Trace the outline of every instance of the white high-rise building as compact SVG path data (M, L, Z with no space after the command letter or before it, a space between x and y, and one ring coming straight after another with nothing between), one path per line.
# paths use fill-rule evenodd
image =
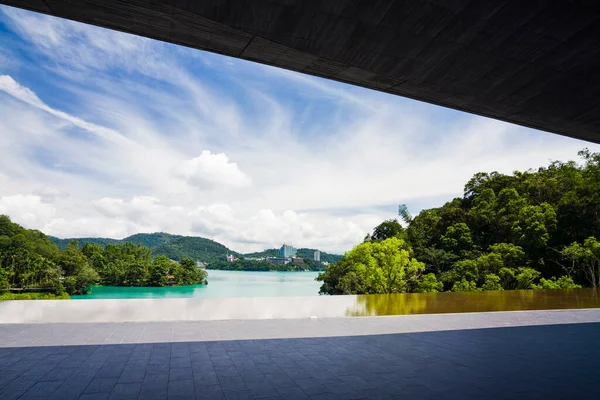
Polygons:
M315 250L313 254L314 261L320 261L320 256L321 252L319 250Z

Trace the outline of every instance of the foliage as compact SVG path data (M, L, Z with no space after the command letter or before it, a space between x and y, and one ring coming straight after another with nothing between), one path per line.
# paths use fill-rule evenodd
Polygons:
M464 291L477 291L478 289L476 283L473 281L469 281L465 278L463 278L459 281L456 281L453 285L451 291L455 292Z
M62 297L65 293L74 294L85 294L94 285L98 284L130 286L161 286L169 284L188 285L206 282L206 271L196 268L195 262L188 258L182 258L181 263L173 262L163 255L153 259L150 248L130 243L118 244L109 241L101 242L85 242L82 246L76 241L72 241L60 250L48 237L38 231L24 229L17 224L11 222L7 216L0 215L0 290L7 290L28 292L39 291ZM24 294L19 298L36 298L34 294L28 297Z
M64 249L74 240L78 241L82 247L86 244L101 245L118 245L133 244L150 249L152 256L165 256L173 260L180 261L185 257L206 262L213 262L227 254L237 254L221 244L211 240L199 237L191 237L162 233L146 233L136 234L120 240L104 238L59 239L54 237L50 237L57 245L60 249Z
M430 289L452 291L499 290L593 287L600 287L600 153L593 153L586 149L580 152L581 163L555 161L539 169L505 175L497 172L478 172L466 183L462 197L453 199L440 207L423 210L413 217L404 204L399 206L398 213L405 224L404 228L395 220L383 221L367 238L367 243L375 243L393 237L402 239L402 247L415 261L424 264L424 273L418 272L400 291L425 291ZM343 259L328 268L318 279L322 282L321 293L328 294L359 293L385 293L388 287L375 284L378 275L371 273L375 251L362 243L346 254ZM400 268L404 261L390 257L389 262L397 264L392 268Z
M383 222L373 229L373 234L369 236L369 240L380 241L394 237L403 238L404 230L400 224L396 219L391 219Z
M553 277L549 279L541 278L539 284L532 285L532 289L570 289L581 288L582 286L574 283L573 279L568 276L562 276L559 278Z
M443 283L438 281L436 275L432 273L423 275L418 281L413 291L417 293L434 292L438 292L443 291Z
M483 290L503 290L503 289L500 283L500 278L498 275L494 274L487 274L485 277L485 281L481 288Z
M569 258L573 260L578 271L584 275L587 280L594 288L600 286L600 242L594 237L589 237L584 240L583 245L575 242L564 248L562 253L565 258Z
M369 294L382 293L393 293L410 291L415 286L420 275L424 269L424 264L410 257L409 251L404 248L405 244L403 240L396 237L392 237L384 240L365 242L357 246L345 255L342 264L342 272L337 268L329 268L316 279L325 282L327 287L332 287L335 294L352 294L365 293ZM322 287L321 292L325 292Z
M5 300L49 300L70 299L70 297L67 293L63 293L57 294L49 292L33 292L19 293L5 292L0 294L0 301Z

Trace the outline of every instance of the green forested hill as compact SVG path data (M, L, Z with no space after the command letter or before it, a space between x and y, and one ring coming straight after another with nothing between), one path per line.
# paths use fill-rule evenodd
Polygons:
M158 233L143 233L130 236L120 240L105 238L78 238L60 239L53 237L50 238L57 244L59 248L65 248L72 240L78 240L81 247L86 243L99 244L103 244L132 243L150 248L153 256L163 255L178 261L186 257L205 262L213 262L228 254L240 255L225 246L212 240L200 237L193 237L174 235L160 232Z
M96 238L92 237L78 238L70 238L62 239L52 236L48 236L52 242L56 244L59 249L63 249L67 247L72 240L77 240L82 247L85 243L101 245L119 243L121 240L106 238Z

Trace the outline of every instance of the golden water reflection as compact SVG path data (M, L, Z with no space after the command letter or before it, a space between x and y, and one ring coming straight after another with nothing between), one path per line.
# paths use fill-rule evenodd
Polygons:
M371 295L357 295L355 305L346 309L346 316L366 316L389 315L420 314L504 311L563 309L600 308L600 295L597 289L585 288L587 289L554 290L487 291L475 292L414 293Z

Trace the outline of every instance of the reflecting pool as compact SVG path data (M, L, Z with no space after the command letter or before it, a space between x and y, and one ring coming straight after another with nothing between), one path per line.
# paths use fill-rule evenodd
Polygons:
M575 289L571 290L542 290L440 293L377 295L267 297L179 298L113 298L86 301L42 300L37 301L21 300L0 302L0 323L83 322L127 322L227 320L268 319L292 319L396 315L498 311L600 308L600 294L592 289Z
M406 314L456 313L469 312L504 311L560 309L600 308L600 292L596 289L587 288L583 289L557 290L482 291L478 292L411 293L383 295L357 295L354 304L345 311L347 316L401 315Z

